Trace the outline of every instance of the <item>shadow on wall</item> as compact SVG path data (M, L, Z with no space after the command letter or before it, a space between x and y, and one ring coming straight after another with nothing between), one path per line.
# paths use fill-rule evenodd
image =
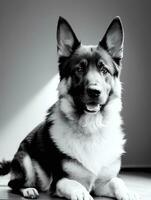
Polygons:
M2 133L4 128L7 127L8 123L16 118L16 117L24 108L28 107L28 106L33 99L38 96L37 93L41 93L41 91L45 90L46 86L49 86L52 80L52 83L55 78L53 78L58 76L55 76L55 75L50 78L50 74L49 76L49 80L48 78L45 80L40 80L39 78L39 82L34 79L38 79L34 77L34 74L32 78L32 73L31 74L29 78L24 83L24 79L22 83L21 79L17 84L17 78L18 80L17 76L14 84L14 81L11 85L11 77L7 77L5 78L10 80L9 81L8 83L4 83L5 82L7 81L3 80L3 83L0 87L1 91L1 97L0 108L1 112L0 117L0 136ZM32 84L32 80L33 78L33 85L29 85ZM35 75L38 76L38 74ZM39 109L38 106L37 109ZM40 78L43 79L45 78ZM49 90L52 91L54 90Z
M5 1L0 0L0 5L0 98L0 156L12 155L21 139L38 123L45 112L45 107L50 98L54 98L51 94L54 89L46 96L42 91L49 87L49 80L53 79L57 72L56 53L56 28L58 16L62 16L70 22L78 37L84 44L96 44L100 40L113 17L119 15L123 21L125 33L124 58L123 68L121 76L121 80L123 83L123 108L124 128L128 141L126 145L127 154L124 157L124 163L128 165L147 166L151 166L151 155L147 152L151 152L151 128L150 124L151 114L151 101L150 84L151 70L150 47L151 41L150 32L150 14L151 1L146 0L142 1L133 0L121 1L120 0L114 1L105 0L83 1L79 0L75 1L68 0L64 1L56 0L37 0L27 1L23 0ZM45 103L43 102L45 97Z
M14 118L14 117L18 111L22 110L22 109L35 94L42 89L57 72L56 55L56 44L55 40L50 38L55 38L55 34L56 28L53 24L50 25L51 21L48 16L49 22L50 23L46 23L46 16L44 11L41 17L39 10L33 12L30 4L23 4L22 5L23 1L8 2L9 1L2 1L0 7L0 25L1 29L0 34L0 112L0 129L6 126L9 121ZM54 26L52 32L49 28ZM33 5L35 9L35 5Z
M1 136L0 145L1 147L0 158L7 158L11 159L13 156L20 142L32 129L34 127L39 124L39 122L43 120L46 114L47 109L53 104L56 102L57 98L57 88L59 80L59 75L57 74L33 97L30 100L27 104L22 107L23 108L18 111L19 112L14 114L13 118L10 119L1 130Z

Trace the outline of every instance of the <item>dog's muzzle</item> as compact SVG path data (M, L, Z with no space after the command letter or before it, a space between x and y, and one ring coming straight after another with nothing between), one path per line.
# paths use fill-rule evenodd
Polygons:
M86 104L85 107L85 111L91 113L95 113L99 111L101 106L99 103L99 98L101 94L101 92L98 87L94 86L89 87L87 89L87 93L89 100Z

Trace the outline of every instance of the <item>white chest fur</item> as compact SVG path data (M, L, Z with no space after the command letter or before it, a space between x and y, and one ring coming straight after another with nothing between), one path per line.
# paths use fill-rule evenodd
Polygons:
M97 119L91 119L92 118L90 115L90 119L83 119L80 123L82 123L83 128L75 123L70 124L65 120L62 117L59 113L56 113L54 117L55 122L50 131L51 136L60 150L71 157L79 162L86 168L94 174L98 175L102 167L110 165L113 162L123 153L123 143L124 145L123 135L119 127L113 124L112 128L107 126L109 125L104 125L100 124L95 126L93 122L96 124ZM98 119L101 119L100 115Z

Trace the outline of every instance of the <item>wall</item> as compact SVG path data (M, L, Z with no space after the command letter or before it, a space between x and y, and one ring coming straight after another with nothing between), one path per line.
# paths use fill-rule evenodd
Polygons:
M125 43L123 69L121 79L123 83L123 116L125 124L124 127L128 140L126 147L127 153L124 157L123 161L125 165L130 165L151 166L151 155L147 152L151 152L151 128L150 124L151 120L151 105L150 78L151 72L150 67L151 63L150 54L151 49L150 40L151 31L150 26L150 8L149 1L128 1L112 0L114 1L104 0L85 1L79 0L75 1L67 0L62 1L56 0L16 0L12 1L6 0L1 0L0 3L0 158L11 158L17 149L20 142L30 130L44 118L46 109L56 100L57 93L56 90L58 80L57 73L56 38L56 25L59 14L70 21L75 31L84 44L97 44L103 35L112 18L117 15L121 16L125 30Z

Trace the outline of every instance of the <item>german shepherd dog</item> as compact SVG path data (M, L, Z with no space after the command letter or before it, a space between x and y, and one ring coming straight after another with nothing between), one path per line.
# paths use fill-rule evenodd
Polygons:
M13 190L20 193L27 198L37 198L39 195L38 191L47 191L57 196L73 200L92 200L92 191L95 196L103 196L112 197L121 200L134 200L138 199L137 195L132 194L127 188L122 180L117 177L121 164L121 156L124 151L123 146L125 142L124 135L121 128L122 122L120 112L122 107L121 98L121 83L119 78L121 69L121 60L123 56L123 41L124 39L123 28L119 17L114 18L107 30L102 40L96 46L90 45L84 45L79 41L69 23L60 16L58 23L57 30L57 45L60 82L58 88L58 101L49 109L45 120L32 131L21 143L17 152L12 161L2 161L0 164L0 175L4 175L10 172L10 180L8 184Z

